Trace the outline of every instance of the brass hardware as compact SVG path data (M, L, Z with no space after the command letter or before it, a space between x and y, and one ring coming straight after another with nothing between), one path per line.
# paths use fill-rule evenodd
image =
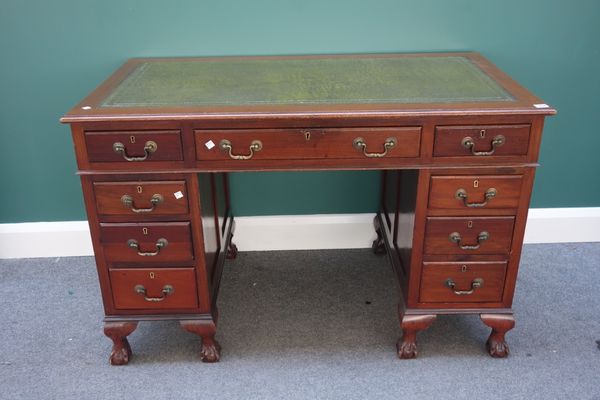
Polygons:
M465 245L461 244L462 239L460 234L457 232L452 232L449 236L449 240L454 243L456 243L459 248L463 250L475 250L479 249L482 243L490 238L489 232L483 231L478 234L477 240L477 245Z
M131 157L127 155L126 147L120 142L115 142L113 145L113 151L116 153L121 154L123 158L127 161L143 161L147 159L150 154L155 152L158 147L155 141L147 141L144 147L144 151L145 155L140 157L134 157L136 156Z
M138 186L136 187L137 193L141 194L143 192L143 188L142 186Z
M353 147L358 150L363 152L366 157L375 158L383 157L387 155L388 151L397 145L397 139L394 137L390 137L386 139L383 146L385 150L381 153L371 153L367 152L367 146L364 138L358 137L353 140Z
M471 220L470 219L467 223L467 228L472 228L473 226L473 221Z
M168 241L163 238L157 239L156 245L156 250L152 252L147 252L140 250L139 244L137 240L133 239L129 239L127 242L127 246L131 248L136 250L138 255L143 256L155 256L159 255L160 251L168 245Z
M486 132L486 130L485 129L481 129L479 134L480 138L485 138Z
M473 182L473 186L474 188L478 188L479 186L479 181L480 180L476 179Z
M303 133L306 141L309 141L311 137L311 132L307 130L304 130L300 132Z
M455 194L455 198L463 201L463 203L466 207L473 208L483 207L487 205L489 201L497 196L497 191L495 188L491 188L487 189L484 195L484 202L468 202L468 195L465 189L459 188Z
M467 272L468 268L467 265L462 265L461 268L461 272Z
M140 295L144 296L144 300L150 302L159 302L165 300L166 297L174 293L174 287L170 285L164 285L161 291L162 293L161 297L149 297L147 296L147 292L144 286L139 284L134 287L135 292Z
M501 135L496 135L491 142L491 149L488 151L475 151L475 143L473 139L468 136L463 138L461 142L462 146L470 150L472 155L479 156L486 156L493 155L496 149L504 144L506 140L505 136Z
M143 227L142 230L143 235L148 235L148 229L147 227Z
M261 140L253 140L250 145L249 148L250 153L247 155L236 155L232 153L233 147L230 141L226 139L222 139L219 144L219 147L222 151L227 152L230 158L238 160L247 160L253 157L255 152L261 151L263 146Z
M151 212L155 209L157 205L163 202L164 200L163 196L159 194L155 194L151 197L150 202L152 206L148 208L136 208L134 204L132 196L126 194L121 197L121 201L124 206L131 209L134 213L142 213Z
M136 140L135 136L131 135L130 138L130 143L134 144L136 141Z
M455 282L450 278L448 278L445 283L445 286L452 290L454 294L459 295L469 295L474 293L475 289L477 289L482 287L484 283L484 281L482 278L478 278L474 279L471 283L471 289L469 290L455 290Z
M155 274L154 272L150 272L149 275L150 279L154 279L155 278Z

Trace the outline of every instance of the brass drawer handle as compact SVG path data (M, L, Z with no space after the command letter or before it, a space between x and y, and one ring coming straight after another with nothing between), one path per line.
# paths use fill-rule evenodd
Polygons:
M486 156L493 155L496 149L504 144L505 144L506 140L505 136L501 135L496 135L491 142L491 149L488 151L475 151L474 146L475 148L475 143L473 139L468 136L463 138L461 142L462 146L470 150L473 155L478 156Z
M495 188L491 188L487 189L484 195L485 200L482 202L476 203L478 202L467 202L468 195L465 189L459 188L455 194L455 198L463 201L463 202L466 207L472 208L485 207L489 201L497 196L497 191Z
M397 145L397 139L394 137L390 137L386 139L383 146L385 150L381 153L373 153L367 152L367 146L364 138L358 137L353 140L353 147L358 150L363 152L366 157L374 158L378 158L383 157L387 155L388 151Z
M147 141L144 147L144 151L145 155L140 157L131 156L133 157L128 156L126 149L124 144L120 142L115 142L113 145L113 151L116 153L121 154L123 158L127 161L131 162L142 161L146 160L150 154L155 152L158 147L156 142L152 141Z
M489 239L490 236L488 232L482 230L479 234L477 238L477 245L467 245L461 244L462 239L460 234L457 232L452 232L449 236L449 240L457 244L460 249L465 250L476 250L480 248L482 242Z
M455 282L450 278L448 278L445 283L446 286L453 291L454 294L459 295L469 295L473 294L475 290L482 287L484 282L483 278L478 278L474 279L471 283L471 289L469 290L455 290Z
M226 139L220 140L219 147L223 152L228 152L229 157L236 160L246 160L250 159L254 156L255 152L261 151L263 146L261 140L253 140L250 145L249 148L250 153L247 155L237 155L232 153L233 147L230 141Z
M155 256L159 255L161 249L165 248L168 244L167 240L163 238L159 238L161 239L158 239L155 245L156 246L156 250L152 252L147 252L140 250L139 245L139 243L134 239L129 239L127 242L127 246L130 248L137 250L137 254L141 256Z
M135 292L140 295L144 296L144 300L150 302L160 302L166 299L166 297L174 293L174 287L170 285L165 285L162 289L162 293L161 297L148 297L146 289L143 285L139 284L134 287Z
M134 204L132 196L126 194L121 197L121 201L124 206L131 209L135 213L142 213L151 212L155 209L157 205L163 202L164 200L163 196L159 194L155 194L151 197L150 202L152 206L148 208L136 208Z

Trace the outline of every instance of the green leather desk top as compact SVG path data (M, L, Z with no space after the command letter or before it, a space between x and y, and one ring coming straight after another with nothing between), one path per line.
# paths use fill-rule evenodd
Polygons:
M141 63L101 101L100 108L173 107L220 105L238 106L264 104L340 104L373 103L422 103L509 102L514 100L511 95L465 56L442 56L438 57L402 57L386 58L378 57L356 58L238 59L188 60L152 60Z

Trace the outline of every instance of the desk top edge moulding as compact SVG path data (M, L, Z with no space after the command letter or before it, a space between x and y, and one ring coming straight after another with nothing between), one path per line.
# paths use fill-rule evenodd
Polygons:
M227 173L240 171L377 170L381 175L380 207L374 218L373 257L386 254L398 280L398 319L402 334L395 348L400 359L417 357L417 333L431 325L439 314L477 314L491 330L486 346L491 357L506 357L510 351L504 335L515 326L512 308L527 215L545 117L557 113L552 109L476 52L454 53L384 54L181 58L142 58L129 60L94 91L60 119L70 124L90 229L105 314L104 333L114 343L109 360L114 365L127 364L133 355L127 338L141 321L178 320L182 328L201 337L200 357L203 362L219 362L222 350L216 339L218 316L217 301L224 261L236 262L237 248L233 242L235 222L231 212Z

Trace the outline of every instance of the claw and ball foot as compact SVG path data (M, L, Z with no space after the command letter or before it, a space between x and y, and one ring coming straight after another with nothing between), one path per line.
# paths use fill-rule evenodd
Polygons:
M427 328L435 321L437 315L405 315L401 317L402 338L397 343L397 353L399 358L406 359L416 358L418 354L416 342L416 336L418 332Z
M484 324L493 329L486 343L487 349L491 357L503 358L509 355L509 347L505 340L505 334L515 326L515 321L513 316L509 314L481 314L480 317Z
M188 320L186 321L180 321L182 328L189 332L199 335L202 339L200 355L201 361L208 363L218 362L220 359L220 354L221 348L218 342L214 338L216 331L216 327L213 321L195 320Z
M113 346L109 360L111 365L126 365L129 361L132 355L132 351L126 336L130 335L137 327L137 322L106 322L104 326L104 334L113 341Z

